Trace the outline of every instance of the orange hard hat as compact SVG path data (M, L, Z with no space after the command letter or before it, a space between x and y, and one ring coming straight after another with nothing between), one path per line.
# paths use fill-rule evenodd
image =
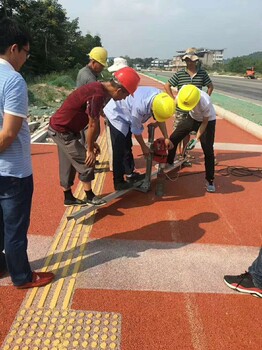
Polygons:
M129 67L124 67L113 74L116 79L120 85L122 85L132 96L133 94L137 88L140 81L140 78L138 74L133 68Z

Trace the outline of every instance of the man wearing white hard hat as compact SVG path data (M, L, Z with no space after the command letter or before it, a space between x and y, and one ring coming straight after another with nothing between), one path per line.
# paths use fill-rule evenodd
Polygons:
M127 60L121 57L118 57L114 58L114 60L113 65L112 65L108 67L108 71L112 73L118 71L120 69L128 66L127 61Z

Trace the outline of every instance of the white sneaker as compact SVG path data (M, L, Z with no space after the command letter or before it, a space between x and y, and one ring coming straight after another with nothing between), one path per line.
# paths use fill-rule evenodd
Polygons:
M214 193L216 190L214 183L207 183L206 186L206 190L207 192Z

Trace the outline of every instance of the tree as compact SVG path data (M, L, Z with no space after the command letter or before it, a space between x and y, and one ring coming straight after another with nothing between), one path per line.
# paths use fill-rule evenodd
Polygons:
M98 35L93 37L89 34L83 37L79 28L78 17L70 22L66 16L66 12L58 2L57 0L18 0L6 0L1 1L0 16L4 17L6 15L14 18L24 24L25 23L32 34L31 53L30 59L22 70L27 74L37 75L49 73L53 71L60 71L73 68L77 63L83 65L87 62L86 54L95 46L101 46L101 40Z

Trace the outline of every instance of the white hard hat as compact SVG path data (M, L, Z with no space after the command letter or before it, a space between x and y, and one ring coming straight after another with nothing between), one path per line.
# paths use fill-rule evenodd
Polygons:
M122 68L126 67L128 66L127 61L127 60L121 57L118 57L114 58L114 63L109 68L108 66L108 71L111 72L115 72Z

